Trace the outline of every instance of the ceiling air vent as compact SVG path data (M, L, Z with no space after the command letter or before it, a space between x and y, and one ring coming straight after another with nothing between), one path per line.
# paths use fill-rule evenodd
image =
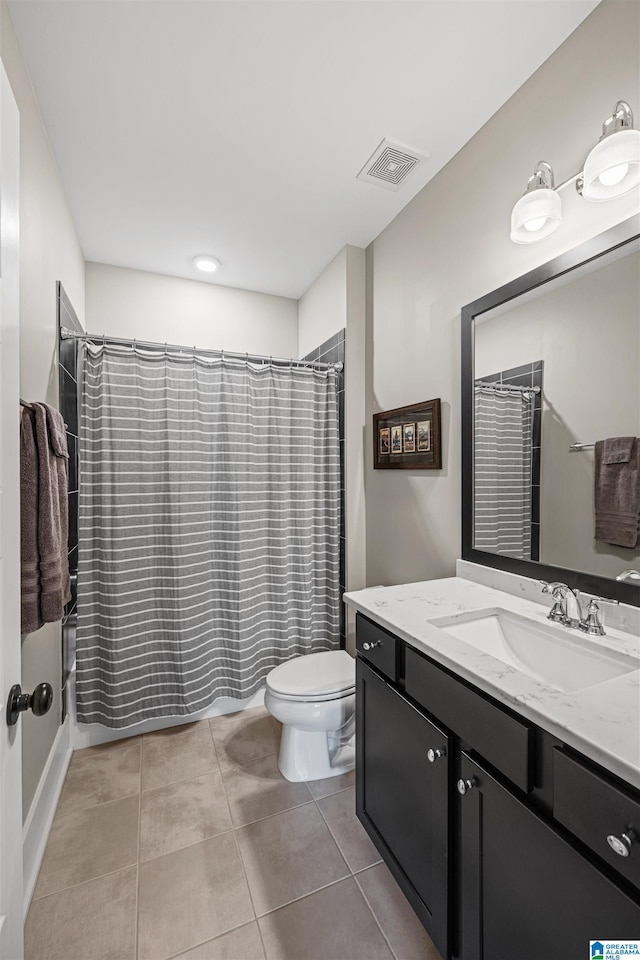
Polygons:
M412 149L388 140L384 139L377 148L358 174L356 178L393 190L398 190L413 171L429 157Z

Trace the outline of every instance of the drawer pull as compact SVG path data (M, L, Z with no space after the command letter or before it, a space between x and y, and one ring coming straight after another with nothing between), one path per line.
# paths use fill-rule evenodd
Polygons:
M617 854L625 858L629 856L631 845L633 841L629 834L622 833L619 837L612 835L607 835L607 841L612 850Z
M462 778L457 781L457 789L460 795L463 796L472 789L477 786L477 782L475 777L471 777L470 779L462 779Z
M377 640L372 642L364 641L362 645L364 651L369 651L376 647L381 645L381 640Z
M433 763L437 760L446 755L446 747L434 749L433 748L429 749L427 753L427 758L430 763Z

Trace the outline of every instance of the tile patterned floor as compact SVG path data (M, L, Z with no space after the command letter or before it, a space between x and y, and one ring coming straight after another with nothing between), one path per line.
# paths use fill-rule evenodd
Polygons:
M26 960L330 960L440 960L439 956L354 814L354 774L316 782L293 784L283 779L277 768L279 725L261 708L75 752L71 761L26 924Z

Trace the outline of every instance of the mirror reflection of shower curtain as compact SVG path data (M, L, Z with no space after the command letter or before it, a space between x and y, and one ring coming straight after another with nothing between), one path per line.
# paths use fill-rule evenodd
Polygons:
M531 559L531 499L533 392L502 392L496 389L475 386L474 446L474 545L476 549L520 559Z
M263 685L267 672L290 657L339 647L340 466L335 371L235 361L168 356L108 345L85 348L80 439L80 486L77 663L78 720L120 728L152 717L189 715L204 709L221 696L247 698Z

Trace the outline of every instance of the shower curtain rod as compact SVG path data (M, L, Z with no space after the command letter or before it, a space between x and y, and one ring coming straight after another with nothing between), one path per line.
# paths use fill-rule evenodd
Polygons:
M494 383L478 381L474 385L479 388L505 392L528 393L532 393L536 394L540 393L540 387L538 386L527 387L523 386L510 385L502 383Z
M328 363L317 361L298 360L211 349L200 349L194 346L187 346L119 338L102 335L95 335L77 332L61 326L60 331L60 339L74 339L91 342L96 344L107 343L120 346L136 347L164 352L171 351L195 355L199 354L223 358L283 366L309 367L319 369L334 369L340 373L343 368L343 362Z

